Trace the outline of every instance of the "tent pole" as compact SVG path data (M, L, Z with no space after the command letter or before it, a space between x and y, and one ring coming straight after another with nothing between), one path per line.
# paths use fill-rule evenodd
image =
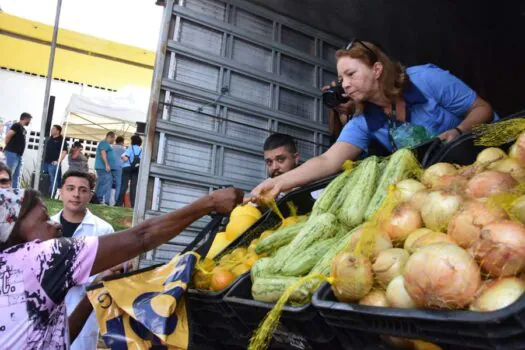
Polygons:
M66 139L68 129L69 121L69 113L66 118L66 124L64 130L63 138L60 149L59 156L59 162L60 160L60 156L62 153ZM59 170L61 166L61 162L60 161L57 165L57 170L54 177L53 182L51 196L52 200L54 198L53 194L54 194L58 176Z
M59 22L62 3L62 0L57 0L56 13L52 39L46 80L46 84L43 110L40 128L39 146L35 174L34 189L37 190L39 189L41 169L44 156L44 152L46 125L48 115L50 91L51 85L57 39L59 27Z

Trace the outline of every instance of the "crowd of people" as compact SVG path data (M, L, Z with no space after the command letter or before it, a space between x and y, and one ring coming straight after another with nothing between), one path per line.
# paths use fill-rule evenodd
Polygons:
M83 153L83 144L79 141L74 141L69 150L67 142L62 134L62 127L58 125L53 125L49 136L46 140L42 172L48 175L49 181L47 193L53 199L62 185L61 180L63 162L67 159L68 170L74 170L89 173L96 183L95 195L92 202L109 205L122 206L126 204L126 194L129 188L130 206L134 206L139 166L142 153L142 138L138 135L131 136L129 146L125 147L125 140L123 136L116 137L114 132L108 132L103 140L98 143L95 157L94 172L91 172L88 162L89 155ZM22 113L18 122L14 123L7 132L4 140L5 144L3 151L5 162L11 173L11 188L20 188L21 180L22 160L26 147L26 127L30 124L32 117L29 113Z

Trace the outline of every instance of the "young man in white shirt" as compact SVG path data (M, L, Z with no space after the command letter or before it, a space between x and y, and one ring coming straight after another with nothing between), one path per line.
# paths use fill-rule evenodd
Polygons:
M93 190L95 185L92 177L87 173L73 170L65 173L62 179L62 188L60 196L64 206L62 210L51 219L62 224L62 236L67 237L92 236L100 236L114 232L113 227L108 223L90 212L87 206L94 194ZM89 317L77 338L71 345L71 350L95 350L97 347L98 335L98 327L95 315L93 312ZM74 311L78 303L82 300L85 295L85 286L76 286L69 291L65 299L68 316ZM94 279L95 275L90 278Z

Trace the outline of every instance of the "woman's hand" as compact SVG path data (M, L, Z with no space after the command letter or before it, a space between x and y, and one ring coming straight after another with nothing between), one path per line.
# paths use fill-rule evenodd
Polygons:
M282 191L282 185L280 180L279 182L279 175L278 177L267 179L261 183L251 191L252 196L248 201L254 202L258 204L264 204L271 200L276 198Z
M461 135L461 134L458 130L454 128L455 129L451 129L444 132L438 136L442 141L448 142L452 141Z

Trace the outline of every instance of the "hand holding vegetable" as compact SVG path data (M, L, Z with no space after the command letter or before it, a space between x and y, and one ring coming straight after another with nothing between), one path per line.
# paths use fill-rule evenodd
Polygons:
M279 180L279 176L275 178L271 178L264 181L252 190L252 195L249 199L249 201L259 204L263 204L267 203L278 196L282 191L283 186Z

